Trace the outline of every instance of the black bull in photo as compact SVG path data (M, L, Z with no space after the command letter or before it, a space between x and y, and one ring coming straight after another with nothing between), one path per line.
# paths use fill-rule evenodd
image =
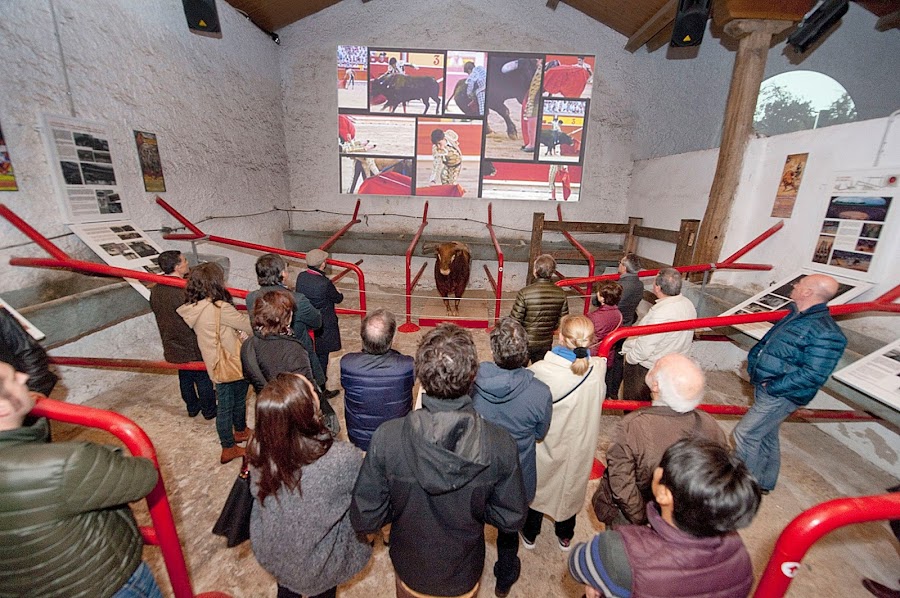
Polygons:
M439 96L440 87L435 78L426 76L413 76L397 74L389 74L374 79L371 84L371 96L373 100L380 95L386 98L385 108L394 113L398 105L403 104L405 109L405 103L412 100L421 100L425 106L423 114L427 114L430 104L429 99L433 99L437 107L442 103Z
M492 110L504 119L507 127L507 133L510 139L517 139L518 132L505 103L506 99L514 99L520 102L524 103L533 77L538 67L538 59L523 58L508 60L501 56L497 57L491 56L488 62L485 104L486 110ZM468 97L466 79L459 80L454 89L453 98L461 111L467 115L478 116L478 104Z

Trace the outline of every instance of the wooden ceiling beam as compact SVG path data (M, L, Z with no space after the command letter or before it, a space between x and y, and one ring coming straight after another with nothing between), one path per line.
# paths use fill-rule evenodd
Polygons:
M674 20L677 10L678 0L669 0L630 37L624 48L626 50L633 53L645 44Z
M882 16L876 21L875 29L879 31L886 31L891 29L900 27L900 10Z

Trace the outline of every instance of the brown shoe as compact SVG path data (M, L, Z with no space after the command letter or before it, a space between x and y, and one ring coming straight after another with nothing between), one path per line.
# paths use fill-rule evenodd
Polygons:
M250 439L253 433L253 429L248 427L241 431L235 431L233 435L235 441L239 443L244 442Z
M223 448L220 458L220 463L225 464L235 459L243 457L245 454L245 448L237 446L227 448Z

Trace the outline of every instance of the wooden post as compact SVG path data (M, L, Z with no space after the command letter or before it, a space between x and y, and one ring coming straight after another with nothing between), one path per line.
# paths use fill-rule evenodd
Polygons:
M532 284L534 281L533 269L535 260L542 252L542 240L544 225L544 218L545 216L543 212L535 212L533 215L533 226L532 233L529 256L528 269L526 284Z
M693 219L682 219L672 265L675 266L689 265L693 263L693 257L698 227L699 229L699 220Z
M792 26L794 21L738 19L726 24L725 33L740 40L733 71L724 119L722 138L715 175L699 234L694 260L698 263L712 263L717 261L722 248L729 217L743 164L745 151L752 129L753 118L772 37Z
M623 246L623 254L632 253L637 253L637 246L638 238L635 234L635 228L642 225L643 218L633 217L629 217L628 222L629 230L626 236Z

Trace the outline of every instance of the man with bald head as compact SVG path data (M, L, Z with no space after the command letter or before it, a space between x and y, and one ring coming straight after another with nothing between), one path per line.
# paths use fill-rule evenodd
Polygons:
M748 372L755 389L755 402L734 429L735 451L744 461L759 483L764 495L774 489L780 468L779 426L794 411L810 402L835 368L847 344L846 338L830 315L826 303L837 294L838 282L830 276L812 273L795 282L790 297L794 301L789 306L790 314L778 321L750 351L748 357Z
M647 524L646 505L653 500L651 485L654 472L668 448L683 438L700 437L726 446L726 438L716 421L707 413L695 410L702 400L705 388L705 377L697 363L683 354L670 354L659 359L645 377L654 404L626 415L617 426L607 453L607 465L599 486L591 501L598 519L608 525L615 523Z

